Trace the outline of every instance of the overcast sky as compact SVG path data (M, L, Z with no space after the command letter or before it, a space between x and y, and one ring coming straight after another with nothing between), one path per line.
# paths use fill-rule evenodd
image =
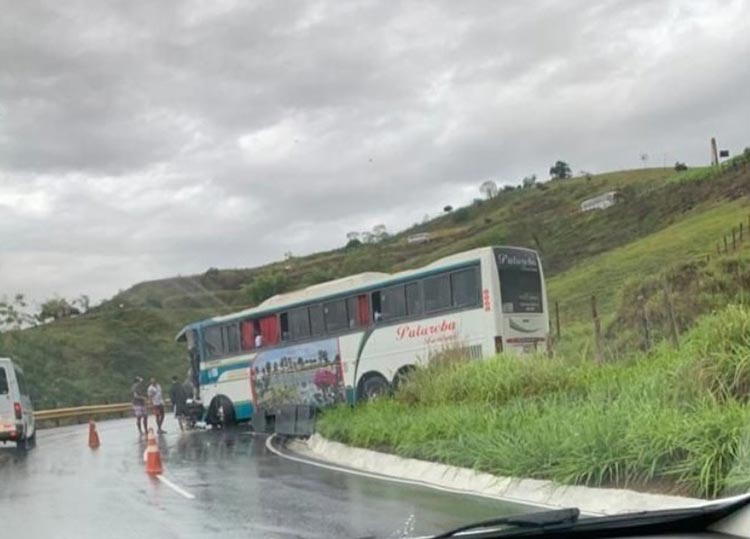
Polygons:
M0 0L0 296L22 291L35 298L86 293L99 300L142 280L204 271L210 267L247 267L281 258L286 251L304 254L345 244L345 232L384 223L392 232L479 195L477 187L485 179L514 184L530 172L546 178L550 164L560 157L577 170L597 172L641 166L639 155L646 152L653 167L680 160L705 165L712 134L733 153L750 144L750 2L584 1L309 1L77 1Z

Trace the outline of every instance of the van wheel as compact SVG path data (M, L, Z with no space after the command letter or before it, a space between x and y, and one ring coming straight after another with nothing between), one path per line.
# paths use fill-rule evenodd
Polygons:
M17 441L16 443L16 447L17 451L21 453L25 453L29 448L30 444L28 439L24 437L24 438Z
M382 375L375 373L367 376L360 382L358 390L358 400L373 400L387 394L390 388L388 382Z

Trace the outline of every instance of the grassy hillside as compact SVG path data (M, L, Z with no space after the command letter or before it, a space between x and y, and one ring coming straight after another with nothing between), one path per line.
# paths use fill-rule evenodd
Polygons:
M559 361L536 361L509 356L481 362L456 360L437 362L415 372L393 397L353 408L343 406L326 411L317 426L324 436L349 444L471 468L505 476L556 480L564 484L632 488L707 497L750 489L747 465L748 447L746 432L750 414L746 405L750 376L750 309L733 306L706 318L686 336L679 352L664 344L647 357L598 365L574 355Z
M362 271L394 271L420 266L449 254L488 244L511 244L537 248L542 254L548 279L550 299L560 301L566 340L559 347L580 345L576 340L591 332L586 321L588 296L596 292L607 324L613 322L627 281L666 267L690 261L706 253L728 228L746 218L746 196L750 191L750 169L744 161L721 171L698 169L680 173L664 169L633 170L548 182L532 187L505 190L492 199L478 202L394 235L381 242L291 258L256 268L220 270L213 268L200 275L171 278L137 284L83 315L36 328L0 334L0 354L16 355L29 372L39 407L125 399L128 381L133 374L165 376L184 371L184 350L171 340L178 329L186 322L251 306L273 294ZM607 210L583 213L578 210L581 200L611 190L619 190L623 202ZM431 242L415 245L407 243L409 234L430 232Z

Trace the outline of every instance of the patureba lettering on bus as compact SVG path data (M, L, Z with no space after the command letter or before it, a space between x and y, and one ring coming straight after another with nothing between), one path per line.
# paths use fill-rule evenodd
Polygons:
M456 321L443 320L439 323L423 325L424 324L406 324L399 326L396 331L397 335L397 340L402 340L406 338L432 337L445 334L455 334L456 330Z

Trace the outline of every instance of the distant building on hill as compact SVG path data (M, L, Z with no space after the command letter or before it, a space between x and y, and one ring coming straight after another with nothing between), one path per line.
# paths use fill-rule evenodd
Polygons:
M589 199L584 200L580 204L581 211L588 211L608 208L616 204L620 198L620 193L617 191L610 191Z
M428 242L430 239L430 233L426 232L411 235L407 237L407 242L411 244Z

